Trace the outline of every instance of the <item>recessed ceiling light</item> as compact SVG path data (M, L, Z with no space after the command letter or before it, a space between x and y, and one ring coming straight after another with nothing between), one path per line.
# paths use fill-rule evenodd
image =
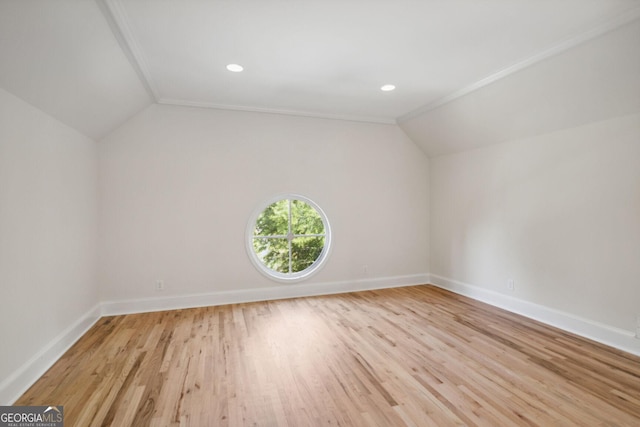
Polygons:
M228 70L232 72L239 72L243 71L243 67L241 65L235 64L229 64L226 66L227 70Z
M385 84L387 85L383 85L380 89L383 91L392 91L396 89L395 85L389 84Z

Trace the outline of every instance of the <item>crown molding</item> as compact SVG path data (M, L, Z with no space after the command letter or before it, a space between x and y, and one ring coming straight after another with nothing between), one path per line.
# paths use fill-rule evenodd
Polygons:
M640 7L636 7L587 31L567 39L547 49L513 64L499 71L477 81L450 94L436 100L417 109L398 117L395 121L399 124L403 123L442 106L495 82L561 53L565 52L586 42L601 36L639 19L640 19Z
M137 42L128 20L124 7L121 0L96 0L121 47L139 76L146 89L156 102L160 104L215 109L276 114L306 117L350 121L384 124L398 124L394 118L323 113L300 110L293 110L235 105L220 104L207 102L178 99L164 98L160 95L160 91L152 78L141 48Z
M323 113L300 110L293 110L246 106L209 103L210 102L165 98L161 98L156 102L159 104L179 106L226 110L263 113L316 118L370 123L383 124L397 124L396 120L391 118L351 115Z
M589 30L569 38L549 48L506 67L473 83L423 106L395 118L376 117L313 112L309 111L222 104L178 99L162 98L159 90L152 77L141 49L134 36L121 0L95 0L112 30L124 53L134 68L145 88L158 104L216 109L274 114L384 124L401 124L412 119L442 106L502 79L545 60L619 28L636 20L640 19L640 7L635 7Z
M140 47L137 43L123 7L119 0L95 0L103 14L125 55L138 75L144 87L156 102L161 98L157 86L152 78Z

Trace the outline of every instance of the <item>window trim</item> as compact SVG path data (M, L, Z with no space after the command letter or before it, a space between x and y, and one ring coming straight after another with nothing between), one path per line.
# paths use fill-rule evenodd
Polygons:
M316 274L325 264L331 249L332 233L329 221L324 211L312 200L307 197L298 194L290 193L285 193L273 197L260 204L250 217L247 226L245 233L245 244L248 255L252 263L260 273L271 279L284 283L293 283L302 281ZM270 205L281 200L299 200L313 207L318 213L323 223L325 231L325 244L318 258L308 267L304 270L293 273L282 273L270 269L260 260L253 247L254 233L256 222L261 213ZM288 236L273 236L283 238Z

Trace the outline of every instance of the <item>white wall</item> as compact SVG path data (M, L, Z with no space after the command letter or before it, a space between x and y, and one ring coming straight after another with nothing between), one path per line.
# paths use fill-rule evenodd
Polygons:
M55 353L62 350L50 347L65 344L62 336L98 303L96 277L97 189L97 150L94 142L0 88L0 344L0 403L8 402L15 390L12 380L23 373L26 363L36 369L43 367L33 358L49 349ZM23 384L33 378L23 379L17 382Z
M283 286L293 287L311 283L319 284L416 275L428 273L428 159L397 126L252 113L154 105L137 116L99 144L100 226L100 274L101 299L107 301L254 289ZM249 217L259 205L273 196L285 192L300 193L317 202L328 216L333 230L333 250L323 270L301 285L282 285L261 275L250 262L245 249L245 230ZM158 294L154 289L155 279L165 280L167 290Z
M630 332L635 331L636 316L640 311L640 114L634 114L530 138L430 159L431 235L431 269L436 281L467 284L482 289L508 295L600 324ZM515 290L512 294L507 288L508 278L515 279Z

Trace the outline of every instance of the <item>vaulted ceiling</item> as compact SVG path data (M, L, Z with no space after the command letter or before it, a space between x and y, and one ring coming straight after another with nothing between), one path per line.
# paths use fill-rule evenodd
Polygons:
M387 123L407 123L406 132L420 144L421 135L411 133L425 124L411 125L411 121L458 97L638 18L640 14L636 0L485 0L345 0L301 1L263 0L257 1L191 0L0 0L0 86L67 124L98 140L152 102L239 110L258 111ZM244 66L244 72L232 73L225 67L232 62ZM379 88L388 83L397 87L386 93Z

